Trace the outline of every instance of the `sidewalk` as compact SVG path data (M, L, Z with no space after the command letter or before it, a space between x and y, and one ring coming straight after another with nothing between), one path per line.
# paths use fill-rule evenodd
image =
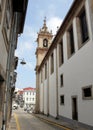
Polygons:
M78 124L75 120L73 124L73 122L66 122L64 119L63 121L61 117L61 119L56 119L50 116L48 116L41 114L34 114L34 116L50 124L55 125L61 127L61 126L65 128L65 130L93 130L93 127L91 127L91 128L85 125L83 125L79 123Z
M17 130L17 126L15 116L14 118L14 114L12 114L11 119L10 121L8 130Z

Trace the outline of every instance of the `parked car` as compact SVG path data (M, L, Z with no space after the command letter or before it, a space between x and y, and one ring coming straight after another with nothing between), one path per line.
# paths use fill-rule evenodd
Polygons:
M20 107L23 108L23 104L20 104Z
M27 108L27 113L32 113L33 111L34 110L30 107Z
M24 108L24 111L28 110L27 109L26 105Z
M18 105L17 104L13 104L12 108L13 110L18 109Z

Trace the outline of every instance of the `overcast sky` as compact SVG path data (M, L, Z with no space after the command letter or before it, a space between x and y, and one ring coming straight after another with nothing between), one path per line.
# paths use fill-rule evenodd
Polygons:
M15 55L19 57L19 59L23 59L25 60L27 64L25 65L21 65L20 62L22 60L19 60L19 63L17 69L17 78L16 87L19 88L32 87L36 87L35 71L34 71L36 64L36 58L35 53L37 45L37 43L35 42L37 38L37 31L38 33L41 27L42 29L44 17L46 17L47 28L48 26L49 30L52 30L53 34L56 34L57 28L58 25L60 28L60 25L64 19L73 1L73 0L38 0L29 0L28 5L28 7L25 22L23 34L18 38L18 44L17 49Z

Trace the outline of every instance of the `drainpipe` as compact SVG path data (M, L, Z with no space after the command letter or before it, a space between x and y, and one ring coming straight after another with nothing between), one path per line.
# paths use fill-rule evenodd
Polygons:
M58 119L59 113L58 100L58 68L57 55L57 44L56 46L56 119Z

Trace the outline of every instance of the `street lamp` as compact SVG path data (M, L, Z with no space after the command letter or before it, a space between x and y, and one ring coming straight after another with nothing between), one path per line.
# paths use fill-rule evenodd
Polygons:
M21 60L20 64L25 65L27 63L23 60L25 59L18 59Z
M23 65L27 64L26 63L24 59L25 58L21 59L18 57L16 55L14 59L15 65L14 69L15 68L16 69L18 65L18 61L20 60L20 64Z

